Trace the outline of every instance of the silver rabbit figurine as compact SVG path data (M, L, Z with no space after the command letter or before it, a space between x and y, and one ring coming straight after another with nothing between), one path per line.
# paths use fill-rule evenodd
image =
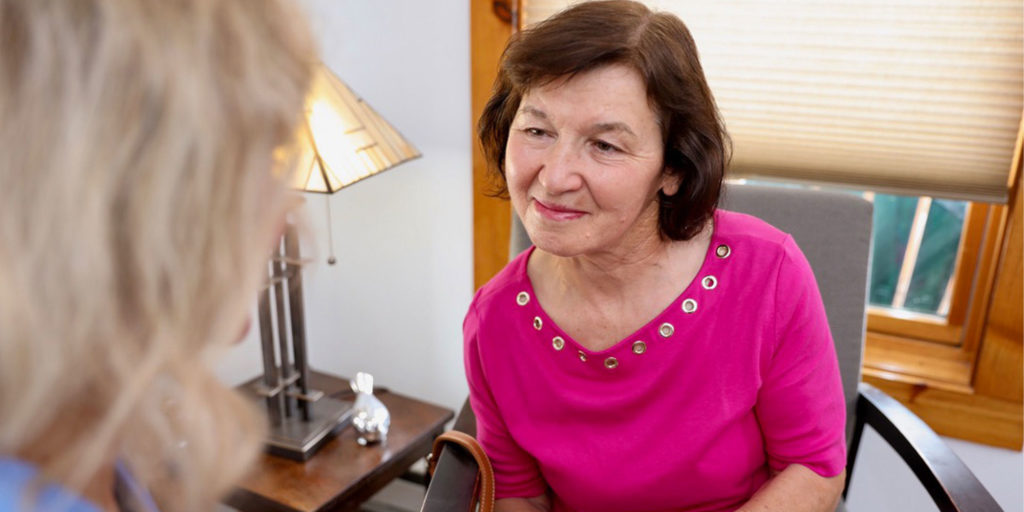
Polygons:
M390 425L390 413L384 404L373 395L373 384L374 380L372 375L364 372L358 372L354 380L349 382L356 395L352 423L358 435L357 440L362 446L385 441Z

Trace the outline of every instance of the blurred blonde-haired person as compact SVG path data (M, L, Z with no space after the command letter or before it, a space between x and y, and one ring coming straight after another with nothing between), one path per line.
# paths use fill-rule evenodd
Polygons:
M263 424L245 401L215 379L208 362L237 340L261 281L261 271L292 199L283 188L271 153L291 140L316 58L306 19L286 0L0 0L0 511L55 510L208 511L254 459L259 450ZM111 489L118 478L130 492L117 501Z

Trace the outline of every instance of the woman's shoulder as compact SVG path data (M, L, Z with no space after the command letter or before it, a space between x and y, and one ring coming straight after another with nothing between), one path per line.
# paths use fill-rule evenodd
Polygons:
M807 273L811 271L805 256L793 237L788 233L753 215L718 209L715 214L715 244L729 246L730 259L738 259L747 262L743 267L748 272L778 272L782 269L799 269L799 272Z
M740 212L718 209L715 214L715 229L718 236L726 238L743 240L754 243L777 244L784 243L789 236L788 234L756 216Z
M36 501L30 501L39 473L36 467L23 461L4 457L0 457L0 512L17 512L54 510L60 510L70 512L100 512L99 508L70 491L55 484L45 484L40 489Z
M715 212L715 236L719 241L735 248L746 247L754 250L748 254L756 254L763 257L773 253L778 255L791 257L801 253L790 234L755 216L743 213L719 209Z
M490 309L500 304L504 298L511 296L514 302L520 293L528 293L524 290L530 288L526 271L526 265L533 250L532 246L511 260L505 267L478 290L473 299L471 308L481 311Z

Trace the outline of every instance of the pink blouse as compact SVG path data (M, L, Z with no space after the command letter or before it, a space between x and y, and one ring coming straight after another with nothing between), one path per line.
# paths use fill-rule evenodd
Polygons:
M585 349L554 324L537 301L525 269L532 247L514 260L476 294L464 322L466 371L480 439L494 466L498 498L538 496L552 490L554 511L719 511L737 509L768 480L770 472L798 463L825 477L836 476L845 468L845 408L837 361L822 302L811 269L790 236L753 217L719 210L709 251L696 278L662 313L628 337L600 353Z

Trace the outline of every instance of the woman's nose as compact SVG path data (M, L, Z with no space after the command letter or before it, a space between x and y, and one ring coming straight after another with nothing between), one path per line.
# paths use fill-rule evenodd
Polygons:
M583 162L579 155L569 146L562 144L556 144L551 148L543 162L542 167L538 175L538 180L542 186L549 194L556 195L572 191L581 187L583 180L581 175Z

